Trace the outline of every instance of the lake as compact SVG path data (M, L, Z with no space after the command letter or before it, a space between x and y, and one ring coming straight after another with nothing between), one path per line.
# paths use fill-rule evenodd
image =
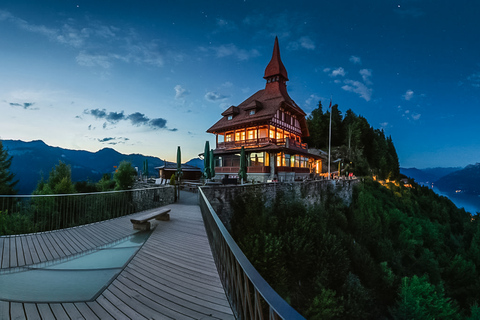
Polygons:
M439 195L445 196L451 200L458 208L463 208L467 211L475 215L476 213L480 212L480 196L462 193L452 193L444 192L433 186L432 190Z

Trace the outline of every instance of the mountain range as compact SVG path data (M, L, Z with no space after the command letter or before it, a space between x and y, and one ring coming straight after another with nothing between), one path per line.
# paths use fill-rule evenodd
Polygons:
M19 180L16 188L19 194L30 194L34 191L39 180L43 177L47 180L51 169L61 161L71 166L72 176L72 181L83 181L88 180L94 182L98 182L105 173L113 173L115 170L114 166L118 166L121 161L126 161L131 162L133 166L142 170L144 161L148 159L148 170L149 176L158 177L158 171L153 168L164 165L164 160L156 157L134 154L126 155L118 152L111 148L105 148L96 152L92 152L79 150L73 150L49 146L40 140L28 142L17 140L2 140L3 146L7 151L9 155L13 157L10 171L15 174L15 180ZM203 170L203 161L197 158L186 162L187 164L199 167Z
M61 161L71 166L73 181L83 181L88 180L96 182L106 173L113 173L120 162L124 160L132 163L133 166L143 170L143 162L148 159L148 171L150 176L157 177L158 173L154 168L164 165L164 160L155 157L138 154L122 154L111 148L105 148L95 152L73 150L50 146L39 140L28 142L17 140L2 140L3 146L13 158L10 171L15 174L15 179L20 181L16 187L19 194L31 194L42 176L46 179L53 167ZM430 185L434 184L440 190L446 192L460 192L470 194L480 195L480 163L469 165L464 168L458 167L417 169L418 168L400 168L401 174L414 179L418 184ZM203 160L195 158L185 163L203 169Z
M401 173L406 176L414 179L417 183L431 186L432 184L440 190L444 192L458 192L475 195L480 195L480 163L475 163L477 164L467 166L463 168L459 167L439 168L418 169L416 168L400 168Z

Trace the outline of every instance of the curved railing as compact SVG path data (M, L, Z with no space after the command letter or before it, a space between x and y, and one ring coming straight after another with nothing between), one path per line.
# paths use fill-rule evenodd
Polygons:
M106 220L162 206L173 202L174 198L173 188L168 186L116 191L88 193L42 195L0 195L0 235L22 234L55 230Z
M305 319L274 291L253 266L243 253L222 223L206 198L200 187L199 189L199 199L202 215L212 251L222 283L224 287L227 297L237 319L253 320L256 319L268 319L272 320L277 319Z

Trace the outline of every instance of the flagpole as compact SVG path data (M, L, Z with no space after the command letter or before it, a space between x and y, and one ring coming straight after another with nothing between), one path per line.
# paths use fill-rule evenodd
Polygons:
M328 180L330 180L331 174L330 170L331 152L331 128L332 112L332 108L331 110L332 104L332 96L331 98L329 108L330 115L329 130L329 141L328 158Z

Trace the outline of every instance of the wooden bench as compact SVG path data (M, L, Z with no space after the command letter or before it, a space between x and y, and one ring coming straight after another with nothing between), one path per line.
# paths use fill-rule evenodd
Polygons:
M134 230L150 230L150 224L149 220L155 219L157 220L166 221L170 220L170 216L169 213L172 209L163 209L163 210L151 212L131 219L129 220L132 222Z

